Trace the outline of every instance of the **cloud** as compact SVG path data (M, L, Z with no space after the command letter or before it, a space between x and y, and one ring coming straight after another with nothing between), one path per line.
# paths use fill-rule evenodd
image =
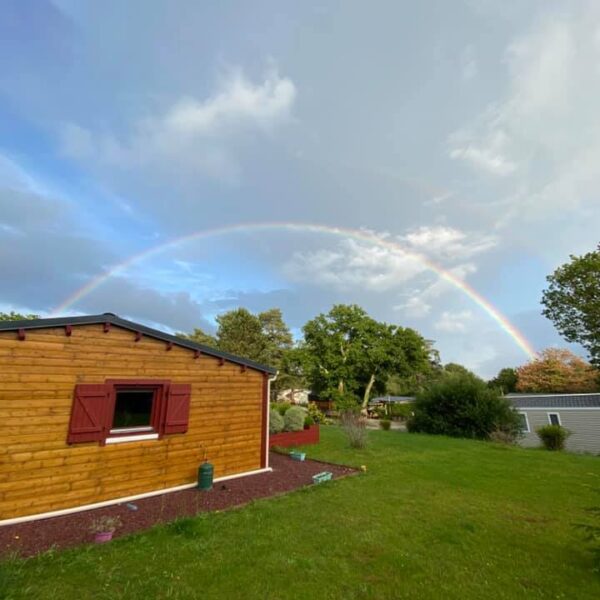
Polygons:
M596 3L576 3L560 11L548 11L534 22L530 29L507 45L504 55L508 83L506 93L490 104L468 124L453 133L448 140L450 158L467 164L484 177L492 175L508 183L504 188L481 188L486 197L495 192L496 227L508 228L523 221L528 229L534 221L541 237L549 235L558 227L562 230L557 243L543 249L550 254L568 240L581 239L581 227L574 228L574 220L564 220L566 212L581 215L586 222L588 234L583 234L588 245L594 241L593 231L600 226L597 191L600 186L600 122L597 117L600 88L600 5ZM546 222L547 232L540 231Z
M297 251L284 266L283 271L293 282L308 282L340 289L366 288L373 291L384 291L396 288L431 270L427 263L422 257L438 260L457 276L465 276L475 270L474 263L466 261L496 245L496 239L486 235L465 233L453 228L440 226L423 226L396 238L398 246L387 245L394 242L387 234L370 232L386 244L382 245L350 239L343 240L333 248L324 248L313 251Z
M473 320L473 313L469 310L463 310L458 312L444 311L438 320L434 323L434 327L436 330L451 333L462 333L467 331Z
M108 132L94 132L76 123L65 123L60 133L62 152L69 157L85 161L100 161L103 165L119 169L139 168L167 161L176 169L199 168L206 174L225 179L234 179L237 175L237 166L232 141L235 137L249 132L268 135L274 132L275 128L290 119L297 92L295 84L288 77L282 77L272 68L261 83L253 83L237 68L224 78L217 92L203 100L189 96L180 98L160 114L140 118L131 125L129 132L120 137Z

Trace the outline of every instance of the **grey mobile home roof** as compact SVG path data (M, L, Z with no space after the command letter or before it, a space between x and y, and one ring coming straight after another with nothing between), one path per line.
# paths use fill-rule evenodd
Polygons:
M524 409L527 408L600 408L600 393L589 393L587 394L510 394L506 396L513 403L515 407Z
M105 313L98 315L52 318L0 322L0 331L12 331L58 327L109 323L114 326L140 333L149 337L169 342L175 345L198 351L207 355L219 358L263 372L274 374L278 371L272 367L264 365L248 359L240 357L185 339L121 318L112 313Z

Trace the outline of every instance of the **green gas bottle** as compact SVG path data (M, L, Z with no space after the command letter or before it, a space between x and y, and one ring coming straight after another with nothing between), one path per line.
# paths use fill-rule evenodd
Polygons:
M213 482L214 468L212 464L206 461L198 468L198 489L203 491L207 491L212 489Z

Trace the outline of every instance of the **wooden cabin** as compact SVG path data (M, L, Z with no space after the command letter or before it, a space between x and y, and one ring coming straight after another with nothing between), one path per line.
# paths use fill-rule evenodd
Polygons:
M268 470L268 412L269 382L276 371L268 367L104 313L103 315L10 322L0 322L0 525L72 512L195 486L198 467L206 457L214 466L217 480Z

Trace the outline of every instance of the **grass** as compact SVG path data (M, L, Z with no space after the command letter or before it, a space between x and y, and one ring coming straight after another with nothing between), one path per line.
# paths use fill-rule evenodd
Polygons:
M414 598L570 598L600 598L600 579L578 530L572 524L586 519L585 508L598 503L600 483L600 458L496 446L488 443L371 430L367 450L349 450L339 429L322 427L322 444L306 448L309 457L367 467L367 473L252 504L244 508L187 519L117 540L105 546L88 546L25 560L13 559L0 563L0 595L7 599L30 598L92 599L183 598Z

